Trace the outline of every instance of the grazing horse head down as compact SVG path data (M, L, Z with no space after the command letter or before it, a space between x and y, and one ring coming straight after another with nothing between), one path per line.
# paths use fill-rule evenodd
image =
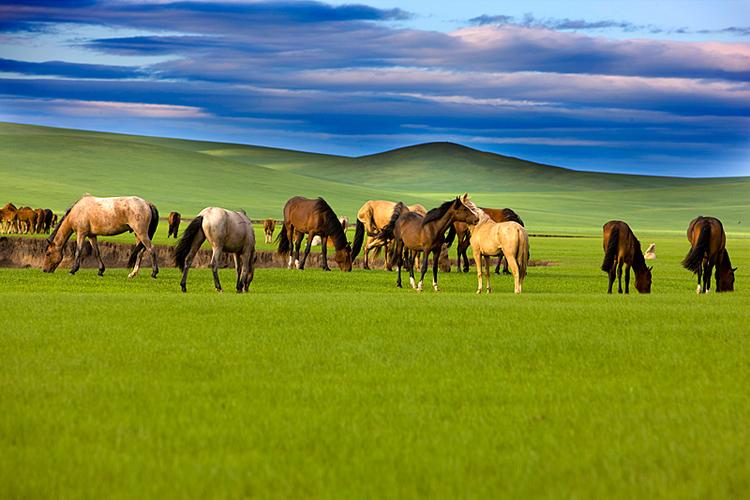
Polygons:
M732 268L729 254L726 249L726 236L723 225L718 218L699 216L691 221L688 228L687 235L688 240L691 244L691 249L683 260L683 267L691 271L698 276L697 293L706 293L710 291L711 273L715 266L716 292L723 292L734 291L735 272L737 268Z
M652 281L652 267L647 267L640 243L628 225L622 221L609 221L603 227L603 245L605 256L600 270L608 273L609 278L608 293L612 293L612 289L616 273L618 278L618 293L622 293L622 270L625 265L625 294L629 293L630 268L635 272L635 286L639 293L650 293Z

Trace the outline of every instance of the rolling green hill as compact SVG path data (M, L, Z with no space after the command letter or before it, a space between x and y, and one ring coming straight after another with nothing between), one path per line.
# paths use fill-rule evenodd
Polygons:
M337 212L353 219L359 206L368 199L391 199L433 206L467 190L480 205L514 207L534 232L598 234L602 223L613 218L628 220L635 230L682 233L693 216L707 213L722 218L728 231L738 235L750 235L750 219L745 218L750 212L750 178L693 179L590 173L543 165L447 143L423 144L356 158L317 154L254 146L136 136L0 123L0 201L63 210L85 192L103 196L136 194L155 202L163 213L176 209L188 216L209 205L243 208L253 217L280 217L284 202L293 195L324 196Z

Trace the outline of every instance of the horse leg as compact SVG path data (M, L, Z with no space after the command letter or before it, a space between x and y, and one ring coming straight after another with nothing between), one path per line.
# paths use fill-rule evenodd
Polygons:
M519 295L522 291L521 277L520 275L518 263L514 256L505 256L509 268L514 278L514 292Z
M487 255L489 256L484 256L484 261L485 273L487 277L486 293L489 294L492 292L491 281L491 256Z
M298 269L300 270L304 270L305 263L308 256L310 252L313 238L314 238L314 234L313 233L309 233L308 235L307 242L304 254L301 261L299 262Z
M441 249L439 248L433 252L433 289L435 292L439 292L437 277L438 272L439 256Z
M476 271L477 275L478 283L476 294L481 294L483 285L483 275L484 269L482 263L482 257L480 252L473 249L473 254L475 262Z
M328 237L326 236L321 238L321 245L322 269L325 271L329 271L331 270L327 262L327 241Z
M369 254L372 249L370 248L370 244L372 239L368 234L365 239L364 252L364 256L363 269L368 270L370 270L369 263Z
M630 273L630 269L631 265L627 264L625 266L625 294L629 294L629 289Z
M242 270L243 264L240 259L240 254L234 252L233 256L236 272L237 278L236 287L237 293L242 293L243 289L242 274Z
M612 294L612 290L613 286L616 276L616 265L614 262L613 264L608 272L609 283L608 286L608 294Z
M395 250L396 251L395 256L397 268L397 288L402 288L401 271L402 271L403 259L401 254L402 248L399 242L394 241L393 244L396 245Z
M406 264L409 271L410 277L410 284L413 289L416 289L416 281L414 273L416 257L416 253L410 250L406 250L407 255L406 258Z
M622 294L623 293L622 284L622 271L624 263L621 260L617 265L618 288L618 293Z
M218 292L223 292L220 282L218 273L219 265L219 260L222 254L222 250L218 247L214 247L211 260L211 267L213 275L215 287Z
M103 276L105 268L100 252L98 245L97 238L96 236L88 236L91 243L94 257L97 259L99 266L98 272L98 276Z
M711 273L713 266L713 262L709 259L704 266L704 274L703 279L704 293L709 293L711 285Z
M73 275L79 270L81 262L81 256L85 239L85 235L81 232L77 233L77 237L75 255L73 264L70 271L70 274Z
M468 245L464 245L461 249L461 253L463 258L463 272L468 273L469 271L469 261L467 252L468 248Z
M423 288L423 282L429 266L429 250L423 252L421 259L422 260L421 265L421 272L420 279L417 285L417 291L421 292Z
M146 237L142 242L145 246L145 250L142 250L138 262L140 265L140 260L147 251L149 252L152 262L152 272L151 277L155 279L157 276L159 271L157 254L155 246L151 242L150 238Z
M244 292L248 291L250 283L252 282L254 275L254 264L255 254L254 250L252 251L246 252L246 255L241 257L244 259L243 266L243 275L242 280L244 288Z
M191 266L193 260L195 256L199 250L205 238L199 237L194 240L191 246L191 248L186 258L181 281L180 284L182 292L187 292L186 285L188 273Z

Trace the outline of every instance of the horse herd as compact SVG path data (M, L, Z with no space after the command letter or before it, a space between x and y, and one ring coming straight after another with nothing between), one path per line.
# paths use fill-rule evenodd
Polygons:
M438 263L441 250L458 239L459 269L463 260L464 271L468 271L467 249L471 247L477 271L477 293L481 293L486 275L485 291L491 292L490 263L491 257L504 257L507 267L514 278L514 292L521 293L529 258L528 234L520 217L511 209L480 208L465 193L428 211L423 206L377 200L367 201L358 212L353 243L347 241L344 223L323 198L311 199L295 196L284 205L282 227L276 239L278 254L288 258L287 266L303 270L315 237L320 238L322 268L328 271L327 246L333 247L335 262L342 271L351 271L354 260L364 248L364 269L370 269L369 252L386 249L386 268L398 267L396 286L402 287L402 268L409 272L411 286L421 292L432 255L432 288L438 292ZM64 245L75 231L77 239L71 275L80 268L84 240L89 239L102 276L105 269L97 244L97 237L133 232L137 242L129 258L130 278L138 273L143 255L150 254L154 279L159 271L156 253L152 241L158 224L159 212L153 204L136 196L102 198L86 195L74 203L59 220L49 237L43 265L43 272L53 272L62 261ZM255 237L252 223L245 212L209 207L200 212L187 226L174 249L175 264L182 272L180 287L185 293L189 269L196 254L206 239L212 247L211 267L216 290L222 290L218 274L219 260L223 253L233 254L237 277L236 292L246 292L254 277ZM711 275L715 267L716 291L722 292L734 290L734 273L726 247L726 237L721 221L711 217L698 217L689 224L688 233L691 249L681 264L698 276L698 293L710 291ZM623 294L622 275L625 269L625 293L629 293L630 269L635 273L635 287L641 293L650 293L652 279L651 268L646 266L640 243L628 225L621 221L610 221L603 226L604 260L601 267L609 276L608 293L612 293L614 281L618 277L618 292ZM169 218L169 235L176 238L181 216L173 211ZM265 241L272 244L275 222L269 219L264 222ZM415 277L414 267L422 267L418 282ZM305 235L308 241L300 259L300 251ZM3 223L10 203L3 210Z
M50 209L42 209L44 208L33 209L27 206L18 208L12 203L8 203L0 209L0 231L7 233L29 234L31 233L44 234L48 234L53 226L57 223L57 215Z

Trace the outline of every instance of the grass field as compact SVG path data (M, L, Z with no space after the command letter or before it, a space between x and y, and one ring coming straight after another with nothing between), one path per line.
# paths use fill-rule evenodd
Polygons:
M682 238L663 237L659 240L652 295L607 296L598 238L532 238L532 258L559 261L559 266L531 269L522 295L514 296L509 276L494 279L495 294L475 296L475 274L441 274L441 293L396 290L394 274L384 272L259 269L248 295L214 292L208 270L192 271L187 294L180 294L176 270L164 268L157 281L144 276L128 281L123 270L109 270L103 279L87 268L72 277L62 269L50 276L35 270L0 270L0 298L6 310L0 319L0 479L4 498L55 497L81 498L204 497L414 497L742 498L750 494L750 411L747 314L750 295L750 239L730 241L733 262L739 266L736 293L696 296L694 279L678 265L688 246ZM231 283L232 270L221 271L225 283Z

